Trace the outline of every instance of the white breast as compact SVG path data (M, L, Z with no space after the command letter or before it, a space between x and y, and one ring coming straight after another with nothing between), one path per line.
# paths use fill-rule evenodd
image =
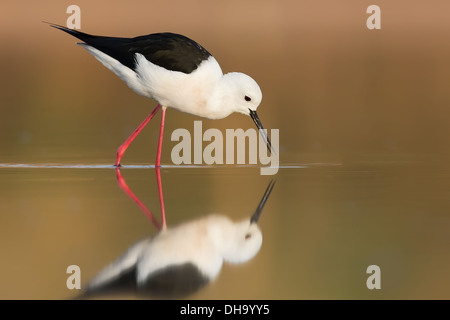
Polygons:
M136 54L136 59L137 63L136 72L146 96L154 99L163 106L170 107L185 112L204 117L208 117L207 101L213 89L223 74L221 69L216 60L212 56L200 64L198 68L191 73L187 74L177 71L170 71L154 64L150 62L141 54Z

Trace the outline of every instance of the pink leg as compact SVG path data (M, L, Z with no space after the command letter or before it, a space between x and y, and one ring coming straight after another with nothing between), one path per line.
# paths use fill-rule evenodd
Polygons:
M155 168L160 167L160 163L162 147L163 135L164 131L165 115L166 111L166 107L162 107L162 111L160 129L158 146L157 155L155 166Z
M121 176L120 168L116 168L116 176L119 187L132 199L147 216L158 230L161 230L161 227L150 211L137 197L131 190L126 183L122 175ZM164 226L165 228L165 223Z
M162 107L162 114L161 119L160 132L158 146L157 157L155 165L155 168L157 177L157 181L159 197L160 202L161 212L162 228L165 229L166 227L165 209L164 204L162 188L161 176L160 171L160 162L162 146L164 127L166 108L167 107Z
M153 117L162 107L162 106L158 104L155 108L145 119L137 128L127 139L118 149L117 152L115 165L116 167L120 167L120 161L128 147L136 137L148 123Z
M155 167L157 177L157 181L159 197L161 210L161 216L162 228L165 229L166 227L166 223L165 210L163 197L162 186L160 170L160 167Z

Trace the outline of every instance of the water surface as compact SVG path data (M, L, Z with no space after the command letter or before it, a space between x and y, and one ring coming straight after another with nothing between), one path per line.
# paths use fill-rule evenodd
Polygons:
M447 158L412 155L372 155L339 162L298 163L282 166L276 176L276 185L261 216L260 225L264 238L262 248L255 258L242 265L225 264L217 279L187 299L372 299L448 298L450 255L450 169ZM80 292L66 288L66 267L75 264L81 267L82 287L106 265L119 256L136 241L157 232L151 222L117 185L115 171L110 165L36 164L7 164L0 165L0 252L2 256L0 264L0 299L63 299L76 297ZM261 176L257 166L178 167L168 166L161 169L168 227L212 213L221 213L236 221L251 215L272 176ZM152 166L125 166L120 170L128 185L159 220L160 212L155 170ZM377 264L381 270L381 290L368 290L366 268Z

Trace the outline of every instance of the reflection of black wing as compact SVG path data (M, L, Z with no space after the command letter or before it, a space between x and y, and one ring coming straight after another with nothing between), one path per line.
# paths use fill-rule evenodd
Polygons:
M150 244L153 238L146 238L136 243L132 246L120 257L105 268L86 286L86 290L79 298L83 299L97 297L102 295L121 294L136 294L159 298L180 298L196 291L205 285L209 281L194 264L190 263L171 265L159 269L147 276L144 281L137 283L137 269L143 252Z
M139 283L138 293L147 294L151 296L162 298L180 298L195 292L200 289L209 282L209 279L203 275L195 265L191 263L185 263L185 264L170 266L159 270L150 275L149 276L144 283Z
M148 297L159 298L181 298L193 293L200 289L209 282L208 278L201 274L197 267L190 263L186 263L181 265L171 266L157 271L153 273L142 283L136 284L137 275L135 267L126 271L121 273L120 276L95 286L90 286L80 298L84 299L107 295L128 294L136 294Z
M93 298L108 295L127 294L136 292L136 269L135 267L120 274L120 276L112 279L108 281L95 286L89 286L83 294L78 298L82 299Z
M87 284L85 292L78 298L87 298L108 293L117 293L134 291L136 284L136 273L138 260L142 252L153 238L146 238L136 243L132 246L120 257L105 268L93 279Z
M91 35L61 26L57 25L51 25L83 41L87 44L97 49L110 56L131 69L135 71L135 53L143 54L147 60L166 69L186 73L190 73L195 70L202 61L208 59L211 55L207 50L194 41L182 35L170 33L158 33L132 38L126 38L97 36Z

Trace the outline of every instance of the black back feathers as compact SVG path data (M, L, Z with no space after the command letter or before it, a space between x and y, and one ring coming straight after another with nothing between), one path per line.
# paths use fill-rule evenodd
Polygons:
M135 71L135 54L138 53L143 55L149 61L168 70L184 72L188 74L196 70L200 63L212 56L209 52L196 42L182 35L171 33L158 33L130 38L111 37L90 35L82 32L57 25L51 24L52 27L59 29L81 40L86 44L95 48L110 56L131 69Z

